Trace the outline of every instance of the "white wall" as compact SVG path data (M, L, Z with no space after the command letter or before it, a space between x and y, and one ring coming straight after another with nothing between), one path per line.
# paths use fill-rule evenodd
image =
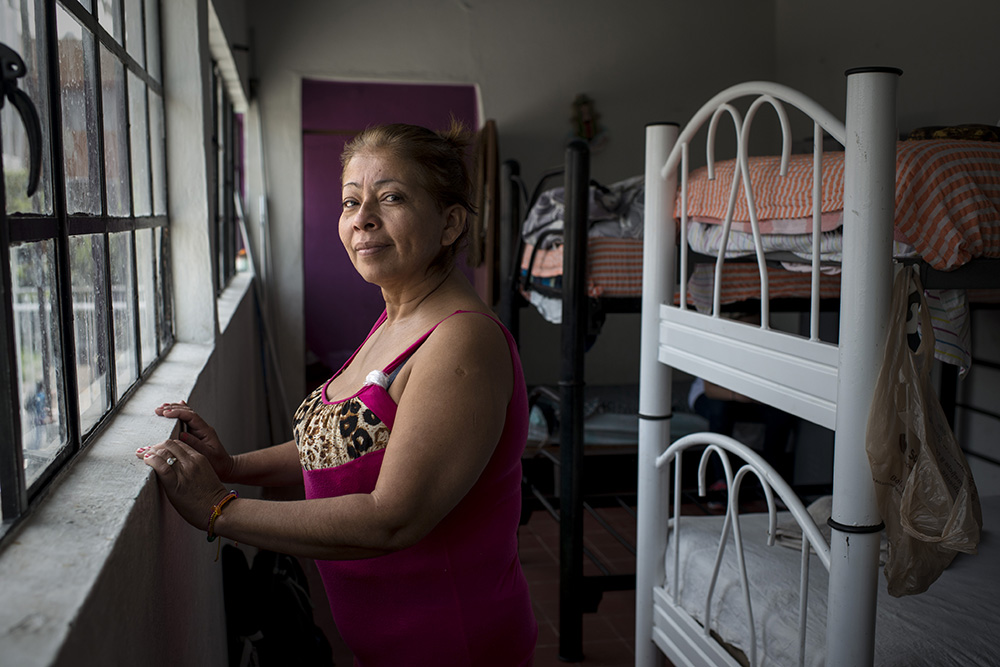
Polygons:
M1000 467L993 462L1000 460L1000 439L997 419L979 411L985 411L996 415L1000 414L1000 323L1000 310L996 309L974 311L972 321L973 365L968 375L959 385L959 402L974 409L958 409L955 431L959 442L973 455L968 457L978 489L981 495L1000 493Z
M997 124L1000 117L1000 88L997 84L1000 59L996 46L1000 4L992 0L955 0L945 3L935 0L888 1L844 0L834 3L802 2L798 0L775 0L775 76L784 83L806 90L819 102L834 110L843 109L846 97L843 70L854 66L897 66L905 72L899 82L898 105L899 128L904 132L920 126L971 123Z

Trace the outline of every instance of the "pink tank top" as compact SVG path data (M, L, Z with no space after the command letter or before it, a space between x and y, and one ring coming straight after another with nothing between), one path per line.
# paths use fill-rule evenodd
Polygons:
M530 664L538 631L518 556L516 535L521 505L521 458L526 440L528 420L526 389L515 342L498 321L506 336L514 370L514 391L507 409L504 429L491 459L476 483L458 505L419 543L401 551L365 560L317 561L337 628L355 656L356 666L405 665L451 666L466 665L507 667ZM307 499L371 492L377 480L397 407L387 392L387 380L432 333L435 326L379 373L369 374L370 381L352 397L332 403L326 400L324 384L305 400L295 415L295 436L300 455ZM371 329L373 333L385 320L385 312ZM357 351L336 374L352 362Z

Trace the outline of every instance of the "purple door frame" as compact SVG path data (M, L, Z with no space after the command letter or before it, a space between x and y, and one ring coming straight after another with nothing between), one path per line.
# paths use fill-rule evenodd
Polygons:
M397 122L416 124L435 129L446 129L453 117L473 130L479 127L475 87L470 85L393 84L325 81L304 79L302 83L303 175L303 258L306 349L331 371L339 369L361 342L385 306L378 288L363 281L355 271L339 239L338 224L341 211L340 166L339 157L344 145L358 132L370 125ZM459 259L459 266L466 267L464 259Z

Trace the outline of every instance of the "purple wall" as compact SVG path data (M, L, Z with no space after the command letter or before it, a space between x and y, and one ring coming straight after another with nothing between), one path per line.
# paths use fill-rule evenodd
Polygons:
M332 370L338 369L361 342L384 307L379 289L363 281L354 270L339 239L338 224L341 211L340 168L339 156L345 143L369 125L398 122L421 125L434 129L445 129L453 116L472 129L478 128L475 87L466 85L421 85L318 81L305 79L302 83L302 98L304 209L303 257L306 347ZM459 265L465 267L464 259L459 259Z

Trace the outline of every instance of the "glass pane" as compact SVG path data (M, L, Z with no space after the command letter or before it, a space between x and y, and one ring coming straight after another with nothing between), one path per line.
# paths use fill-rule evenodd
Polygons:
M246 196L245 150L244 131L244 123L245 119L244 114L234 113L233 117L234 129L233 134L234 152L234 161L235 165L234 170L235 188L240 201Z
M102 45L101 52L102 95L105 157L105 174L107 194L107 211L109 216L128 217L131 213L128 174L128 147L124 68L123 63Z
M81 433L87 433L110 407L108 373L109 367L107 327L108 302L105 285L105 250L103 235L70 236L70 254L74 324Z
M65 391L61 362L60 321L56 291L55 242L49 240L11 247L11 265L15 337L20 404L21 438L25 464L26 483L29 487L67 445L67 415L64 397Z
M163 116L163 98L150 90L149 94L150 110L150 130L149 135L150 141L153 199L153 211L155 215L167 215L167 199L165 153L164 121Z
M227 101L222 80L217 67L213 72L213 79L215 83L215 107L214 132L216 144L216 176L218 217L224 217L225 206L226 176L226 164L228 144L228 137L226 132L227 124Z
M172 339L172 296L169 288L170 280L169 227L158 227L156 231L156 294L157 316L157 328L159 335L160 351L168 348Z
M133 73L129 72L129 115L131 135L132 163L132 177L134 212L135 216L146 216L151 214L149 155L147 131L146 88L141 79Z
M111 283L117 390L116 398L120 398L138 377L137 362L137 345L135 329L136 320L135 311L135 286L132 250L132 232L109 233L110 251Z
M157 338L156 323L157 317L154 254L154 229L143 229L135 231L136 247L136 262L142 369L144 370L154 361L157 355Z
M99 176L99 154L96 103L96 73L93 35L86 30L60 6L58 10L59 57L64 153L64 166L66 178L66 196L68 213L101 213L101 190Z
M125 5L126 47L129 54L138 62L140 66L144 66L145 62L143 34L142 0L126 0Z
M120 0L98 0L97 6L99 22L114 38L118 43L122 43L122 21L120 5Z
M147 64L146 71L157 81L162 81L160 50L159 17L159 11L160 5L159 0L145 0L146 50Z
M53 209L50 146L50 114L45 32L38 29L38 22L44 13L41 7L43 0L25 0L17 3L0 3L0 41L15 50L24 61L27 74L17 80L18 87L30 97L39 115L42 136L40 181L36 193L29 199L27 195L30 160L28 137L18 113L11 104L4 104L0 113L0 143L4 149L2 157L7 213L26 213L51 214Z

